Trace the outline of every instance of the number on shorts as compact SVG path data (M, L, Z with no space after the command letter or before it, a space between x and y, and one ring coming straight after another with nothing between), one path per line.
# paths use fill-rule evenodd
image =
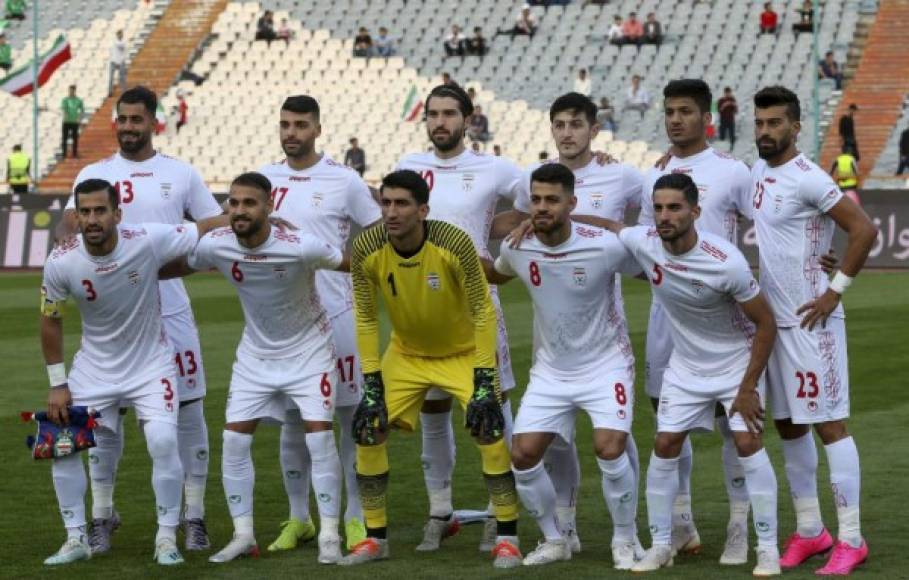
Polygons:
M91 280L85 279L81 281L86 293L86 301L95 301L97 298L97 294L94 288Z
M354 379L354 369L355 357L351 354L346 357L340 357L337 361L337 370L338 368L340 382L352 382ZM347 370L345 373L345 361L347 364Z
M624 406L627 402L627 397L625 387L622 383L616 383L614 387L615 391L615 397L618 404Z
M239 262L234 261L231 269L231 274L234 280L238 282L242 282L244 278L244 275L242 271L239 267Z
M171 383L168 379L161 379L161 382L164 386L164 400L169 402L173 400L174 396L173 389Z
M322 379L320 385L320 391L324 397L329 397L331 394L331 385L328 373L323 373Z
M529 266L530 280L533 286L541 286L541 276L538 264L534 261L530 261Z
M181 377L194 374L198 371L193 350L187 350L181 355L179 352L175 353L175 361ZM186 361L186 369L184 366L184 358Z
M805 373L797 370L796 375L799 381L799 387L797 393L797 398L816 398L819 393L819 387L816 374L810 371ZM808 390L805 389L806 384L809 386Z
M660 268L658 264L654 264L653 270L653 274L652 283L655 285L660 285L662 281L663 277L662 269Z

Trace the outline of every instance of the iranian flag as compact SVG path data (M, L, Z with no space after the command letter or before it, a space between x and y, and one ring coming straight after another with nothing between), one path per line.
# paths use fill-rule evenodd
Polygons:
M416 86L412 85L407 95L402 112L401 120L409 122L418 120L423 109L423 103L418 95Z
M71 59L71 46L62 33L56 40L51 48L41 56L38 65L38 86L43 87L56 70L63 64ZM0 79L0 89L20 97L31 93L33 89L34 78L33 61L29 62L13 70L4 78Z

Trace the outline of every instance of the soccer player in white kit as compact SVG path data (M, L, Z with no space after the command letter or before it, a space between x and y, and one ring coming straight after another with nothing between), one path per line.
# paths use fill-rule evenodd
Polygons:
M821 575L846 575L868 558L868 549L860 531L860 470L857 446L845 427L849 412L849 383L844 314L840 298L861 269L876 238L877 230L864 211L842 193L830 177L795 148L800 127L800 105L796 95L784 87L772 86L755 93L755 139L760 158L752 168L754 213L760 257L760 279L776 317L779 336L767 369L773 418L782 438L786 472L796 511L796 531L787 541L781 563L784 569L797 566L813 556L834 548L826 565L816 572ZM822 440L827 455L838 520L838 541L834 541L822 523L817 491L818 456L810 426ZM837 225L849 234L842 266L831 281L824 274L818 261L830 244Z
M637 169L624 163L601 163L591 150L591 144L601 128L596 124L597 107L589 97L578 93L568 93L556 99L550 107L551 134L559 153L558 159L553 161L568 167L575 175L574 191L577 202L572 212L572 221L595 225L599 217L622 222L627 208L640 207L643 177ZM580 483L580 466L573 437L565 439L556 437L546 450L544 461L557 494L557 513L559 524L573 551L580 552L581 545L576 525L576 501ZM530 176L541 164L533 164L525 173L521 189L514 205L521 218L527 218L530 213ZM637 480L639 461L634 438L629 434L626 444L626 450ZM616 297L622 309L621 291L617 278Z
M697 184L687 174L677 173L661 176L655 183L652 198L655 225L628 228L616 223L611 226L650 279L655 298L661 301L673 336L673 351L664 374L657 417L658 431L647 475L647 507L653 546L630 570L643 573L672 565L672 508L679 488L678 465L682 446L690 430L713 430L716 405L721 404L729 418L754 516L754 525L758 539L756 577L780 574L777 540L777 485L773 469L762 442L764 394L763 376L776 334L773 315L739 249L721 237L697 229L694 225L699 213Z
M332 565L341 558L339 527L341 467L332 427L338 379L330 322L321 303L315 281L316 269L349 268L340 250L309 233L286 233L270 225L268 217L274 205L271 199L272 184L262 174L250 172L239 175L231 184L228 203L231 228L222 228L201 239L189 258L167 267L167 275L217 268L237 290L246 321L234 364L227 404L222 453L222 479L227 502L234 524L234 536L224 549L209 558L209 562L224 563L244 555L259 555L253 527L253 502L254 470L250 446L260 418L285 416L286 401L289 397L299 409L312 466L312 483L319 500L320 525L318 562Z
M319 103L310 96L299 95L286 98L280 110L280 141L286 157L283 161L263 166L259 171L271 181L275 215L339 248L346 248L352 223L365 229L381 220L381 211L366 184L355 171L316 151L315 144L321 132ZM316 274L319 295L331 322L339 380L335 412L340 425L340 456L344 474L347 503L344 516L347 548L364 540L366 535L356 478L356 448L352 436L351 422L361 395L362 374L356 344L351 280L349 273L321 271ZM283 523L280 536L268 547L270 551L292 549L301 541L314 537L315 529L309 516L310 461L305 443L305 433L297 411L292 411L281 427L280 458L285 487L290 502L290 517Z
M534 360L529 383L517 414L511 453L517 488L525 507L536 518L546 540L524 558L524 565L539 565L572 558L572 549L559 519L553 473L545 464L544 453L557 438L567 441L573 440L576 411L584 410L593 422L594 447L602 474L603 495L613 520L612 552L615 569L629 569L635 561L636 539L637 478L625 446L630 437L634 400L634 360L621 300L617 293L616 273L641 274L638 264L613 233L575 222L569 217L578 201L574 193L577 177L566 165L549 162L532 172L530 202L534 236L517 248L502 246L491 280L501 283L518 276L529 290L534 306Z
M429 186L432 201L429 218L450 223L465 231L471 238L481 258L489 259L488 242L497 203L501 197L514 203L522 177L522 171L516 164L504 158L468 150L464 144L468 118L473 112L473 105L465 91L458 86L440 85L432 89L425 102L425 118L427 134L433 145L432 152L405 154L395 169L409 169L420 173ZM430 503L430 517L424 529L424 537L417 551L430 551L438 549L443 538L457 532L457 523L450 519L453 513L451 483L455 460L454 432L451 423L451 397L440 389L432 389L427 396L420 417L423 442L422 464ZM496 287L491 285L490 290L497 315L498 331L498 364L501 387L506 396L503 407L506 424L505 439L510 445L512 416L506 393L515 385L511 364L504 319ZM489 551L495 547L496 523L495 518L487 518L480 551Z
M175 542L180 515L183 475L177 444L179 398L174 361L162 329L158 271L166 262L192 251L199 236L211 228L226 223L226 218L213 218L194 225L122 224L117 191L108 181L88 178L77 185L74 192L78 226L82 233L56 247L45 264L42 291L41 341L51 383L47 415L58 424L66 424L68 405L86 406L101 411L101 420L95 436L122 429L118 410L123 403L135 407L152 461L152 482L158 514L158 529L155 540L155 560L165 566L184 562ZM90 558L92 553L86 534L85 506L86 478L80 455L75 454L53 461L53 481L68 538L59 551L44 562L51 566ZM75 301L83 318L81 343L68 377L64 370L62 307L68 297Z
M186 213L196 221L222 214L222 210L204 183L198 171L190 165L156 151L152 142L158 98L149 89L139 86L125 91L117 101L116 127L119 151L111 157L84 167L74 183L91 178L106 179L118 190L124 220L129 223L153 222L182 225ZM204 550L211 547L204 523L204 496L208 473L208 435L203 410L206 385L198 333L187 293L180 279L160 282L164 331L172 346L178 373L176 383L181 403L178 413L180 459L184 469L186 506L182 517L186 550ZM114 484L123 447L123 429L102 432L97 439L97 446L89 451L93 517L90 541L94 554L110 550L110 536L121 521L113 505ZM74 213L74 200L70 198L66 213ZM65 216L63 221L72 224L72 217Z
M751 182L749 169L744 163L714 149L707 143L706 128L710 122L712 95L708 85L700 79L682 79L669 82L664 89L664 116L666 133L671 143L670 156L665 166L651 168L645 176L644 189L648 198L641 208L639 224L654 226L653 206L649 198L653 191L653 185L663 174L682 173L690 176L698 187L700 213L695 224L697 230L718 236L733 244L737 244L737 228L739 216L751 219ZM724 550L720 558L720 564L737 565L747 563L749 534L748 527L749 500L743 472L727 417L722 409L717 408L716 424L723 439L722 455L725 483L730 505L730 513ZM669 329L669 321L660 302L654 294L647 331L645 353L645 389L656 411L660 395L663 374L669 362L673 347L673 336ZM679 463L679 490L673 510L673 549L688 554L700 550L700 539L693 517L691 503L691 475L693 468L693 451L690 439L685 439Z

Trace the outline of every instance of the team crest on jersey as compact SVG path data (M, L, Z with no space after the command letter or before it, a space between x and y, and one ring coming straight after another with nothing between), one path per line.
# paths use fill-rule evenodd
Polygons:
M600 193L595 193L591 195L591 204L594 209L599 209L603 206L604 194Z
M475 179L475 175L470 173L465 173L462 177L462 186L464 191L468 193L472 191Z
M426 278L428 286L433 290L436 291L440 290L441 286L441 283L439 275L435 273L429 273Z
M704 282L698 279L692 279L691 282L692 286L697 294L700 295L700 294L704 288Z
M781 213L783 204L783 195L774 195L773 199L774 207L774 212L778 214Z
M172 187L172 183L165 183L160 184L161 190L161 195L163 199L169 199L171 194Z
M284 279L286 276L287 270L285 266L281 265L276 265L273 269L275 277L279 279Z
M575 267L573 273L573 277L575 285L579 287L582 287L586 286L587 280L587 276L585 268L581 267Z
M312 194L311 201L312 206L318 208L320 207L324 199L324 193L317 192Z
M129 272L128 277L129 283L134 286L138 285L140 281L139 273L134 270Z

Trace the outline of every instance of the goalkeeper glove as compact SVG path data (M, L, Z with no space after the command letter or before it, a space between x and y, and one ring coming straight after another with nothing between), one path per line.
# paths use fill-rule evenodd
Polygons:
M504 417L500 402L497 397L496 380L496 370L492 368L474 368L474 392L467 405L466 412L466 424L472 436L484 439L496 439L501 436L504 428Z
M376 441L376 431L386 432L388 424L387 411L384 396L384 386L381 371L364 374L363 396L356 410L352 424L352 434L355 441L362 445L374 445Z

